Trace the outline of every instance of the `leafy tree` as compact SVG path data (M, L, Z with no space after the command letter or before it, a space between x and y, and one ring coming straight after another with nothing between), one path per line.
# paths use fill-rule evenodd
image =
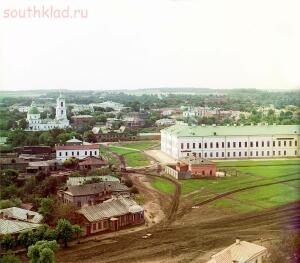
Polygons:
M40 208L39 206L38 212L42 214L44 217L47 222L47 218L49 218L52 214L54 211L54 200L50 198L41 198L39 204L40 202Z
M79 225L73 225L73 232L76 236L77 238L77 243L81 242L80 241L79 236L80 238L80 236L83 232L83 231Z
M0 258L0 262L3 263L21 263L20 258L12 254L8 254L6 255L5 255Z
M88 131L84 133L84 138L89 142L93 143L97 142L97 138L95 134L91 131Z
M18 240L20 243L22 245L27 248L28 247L33 244L37 242L38 240L37 236L34 234L32 230L27 230L29 231L24 231L19 234L18 236Z
M7 186L13 183L14 183L17 178L19 174L16 170L10 169L5 169L0 171L0 182L1 186Z
M24 128L25 130L28 124L26 120L26 119L23 118L23 120L22 118L19 122L19 128L24 130Z
M54 253L59 247L59 246L56 241L57 240L49 241L42 240L37 242L29 247L27 255L30 260L31 263L54 263L55 261L55 257Z
M76 226L74 231L74 227L68 220L64 219L60 219L56 227L56 231L58 238L58 239L63 241L65 247L67 247L69 241L73 239L73 235L75 232L78 233L78 227Z
M13 236L9 234L4 235L1 239L1 243L0 241L1 247L1 248L5 250L9 250L15 247L16 243L15 240Z
M37 240L55 240L56 238L56 234L55 230L51 229L47 224L43 224L37 228L35 232L35 237L36 235Z
M0 209L3 209L16 206L19 206L22 202L20 198L16 198L14 199L4 200L0 200Z

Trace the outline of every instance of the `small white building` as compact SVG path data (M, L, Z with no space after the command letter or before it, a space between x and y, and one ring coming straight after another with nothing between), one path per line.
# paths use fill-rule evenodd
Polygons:
M206 263L233 263L231 262L238 263L262 263L264 258L266 258L267 254L267 248L264 247L256 244L245 241L240 241L242 240L237 239L235 243L219 252L211 257L211 259Z
M159 127L160 126L170 126L175 124L176 122L176 120L175 119L171 119L163 118L165 119L160 119L155 122L155 125Z
M85 145L57 145L56 148L56 159L63 161L71 157L81 160L87 157L97 157L97 159L100 155L99 145L95 144L91 144L87 145L83 144Z

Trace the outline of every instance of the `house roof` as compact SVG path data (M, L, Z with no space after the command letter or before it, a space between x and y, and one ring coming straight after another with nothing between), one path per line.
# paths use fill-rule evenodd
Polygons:
M174 135L178 137L184 137L207 136L236 136L243 135L247 136L264 135L298 135L300 134L300 125L264 125L258 126L260 125L246 126L194 126L182 125L179 124L166 128L161 131L163 133L170 134Z
M87 145L58 145L56 146L56 150L84 150L99 149L99 145L97 144L91 144Z
M118 182L102 182L98 183L88 184L82 185L78 185L68 186L67 190L64 192L67 192L74 196L83 196L88 195L97 194L106 190L110 192L116 192L129 191L128 187Z
M73 138L66 141L66 143L82 143L82 141L77 139L74 137Z
M0 160L0 164L15 164L13 163L22 164L20 163L28 164L28 161L25 160L21 158L16 157L2 158L1 156Z
M9 207L11 208L1 209L0 212L0 216L3 218L10 219L14 219L27 222L34 223L39 223L42 221L43 217L42 215L36 212L24 209L17 207Z
M69 177L67 181L67 185L73 186L76 185L80 185L84 183L84 182L95 178L99 178L100 179L104 182L120 182L120 180L116 177L108 175L104 175L106 176L89 176L73 177Z
M257 256L266 252L267 250L265 247L252 243L245 241L238 241L214 255L211 258L207 263L230 263L234 262L239 263L246 263Z
M207 159L200 158L198 157L190 156L188 157L182 158L181 161L187 163L191 165L209 165L213 164L213 162Z
M130 213L136 213L144 211L144 209L140 206L133 200L128 198L126 198L120 197L122 198L112 199L108 200L100 204L85 207L80 209L79 212L81 214L90 222L93 222L105 219L108 219L113 217Z
M56 159L52 160L40 161L29 162L29 167L48 167L57 165L61 165L63 164L61 160L57 160Z
M93 157L87 157L82 160L79 164L79 166L90 165L106 165L107 163L107 161L96 157L91 156Z
M0 219L0 235L11 234L22 232L22 231L27 230L34 229L40 226L40 224L31 223L14 220Z

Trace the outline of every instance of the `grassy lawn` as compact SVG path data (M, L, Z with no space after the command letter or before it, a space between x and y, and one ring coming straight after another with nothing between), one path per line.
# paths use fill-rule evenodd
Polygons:
M181 180L182 188L182 195L190 194L189 199L190 197L195 204L221 193L244 187L290 179L300 178L300 160L274 160L272 161L241 161L219 162L217 164L218 168L231 167L237 170L239 176L234 176L209 180L205 179L201 180L197 179ZM209 205L210 207L228 209L237 212L250 212L256 210L260 210L286 204L300 199L300 181L292 181L285 183L261 187L237 193L225 198L215 201Z
M153 146L158 145L161 143L158 141L137 141L139 142L125 143L115 144L118 146L127 147L125 148L130 148L138 150L144 150L148 149Z
M123 155L125 159L126 165L130 167L137 167L146 166L150 164L151 162L149 158L144 154L140 152L133 150L126 149L115 147L117 146L111 146L109 147L110 151L114 152L120 155Z
M170 182L169 181L162 178L157 178L157 177L153 179L152 185L153 187L161 192L165 193L170 194L174 192L176 188L174 184Z

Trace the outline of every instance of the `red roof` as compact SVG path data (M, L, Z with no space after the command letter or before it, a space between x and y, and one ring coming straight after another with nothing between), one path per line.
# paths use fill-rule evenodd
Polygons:
M84 160L80 162L79 165L106 165L107 163L108 162L99 158L93 157L88 157L84 159L82 159Z
M92 145L60 145L56 146L56 150L84 150L95 149L99 149L99 145L95 144L90 144Z

